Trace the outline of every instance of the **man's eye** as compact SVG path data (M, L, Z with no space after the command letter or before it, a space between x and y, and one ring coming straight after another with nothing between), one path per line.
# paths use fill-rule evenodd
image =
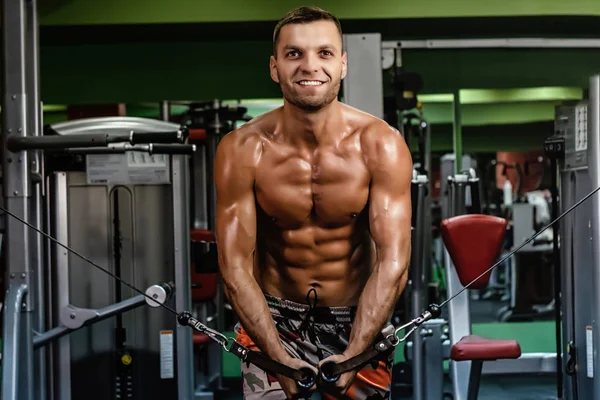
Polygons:
M288 52L287 55L290 57L295 57L299 55L300 54L296 51L290 51L292 52Z
M323 53L322 54L326 56L330 56L333 54L329 51L325 50L321 52Z

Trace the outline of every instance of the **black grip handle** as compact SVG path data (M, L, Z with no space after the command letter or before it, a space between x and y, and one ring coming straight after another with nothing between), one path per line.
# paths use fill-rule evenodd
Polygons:
M303 379L296 380L297 385L302 388L308 389L312 387L315 383L316 381L316 377L314 373L311 369L307 367L303 367L298 370L304 375Z
M336 382L339 378L340 374L335 371L337 365L334 361L330 361L324 363L320 366L319 371L320 378L324 381L328 383L332 383Z
M6 143L8 150L12 152L26 150L39 150L62 149L73 147L98 147L107 146L108 142L108 138L106 134L78 134L59 136L60 135L44 136L33 136L21 137L11 136L6 139Z
M136 132L132 132L129 138L129 142L133 145L138 144L163 143L179 143L183 142L184 138L182 131L173 131L171 132L148 132L144 133Z
M171 144L157 144L151 143L153 144L149 144L149 154L167 154L188 155L192 155L196 149L196 145Z

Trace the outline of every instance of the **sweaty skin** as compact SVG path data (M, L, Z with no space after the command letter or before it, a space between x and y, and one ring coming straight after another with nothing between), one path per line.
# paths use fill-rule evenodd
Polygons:
M293 120L280 108L260 116L224 137L219 145L215 165L218 202L217 231L221 270L227 296L247 332L262 350L275 360L288 361L262 293L298 302L306 302L307 291L316 287L319 306L359 306L346 355L350 357L365 350L390 318L393 308L406 283L410 249L410 184L412 169L410 154L402 136L385 122L336 101L332 103L319 140L298 133Z

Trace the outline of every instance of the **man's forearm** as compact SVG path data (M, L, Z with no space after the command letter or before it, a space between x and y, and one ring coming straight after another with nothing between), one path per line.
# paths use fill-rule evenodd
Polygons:
M359 300L357 311L347 348L343 353L349 357L353 357L365 351L374 341L390 318L397 301L407 282L408 262L384 261L377 265L367 282Z
M255 279L242 269L237 269L230 273L231 277L224 278L225 287L229 301L237 315L244 329L249 336L259 348L263 352L272 359L280 362L284 360L288 355L280 341L279 336L263 293Z

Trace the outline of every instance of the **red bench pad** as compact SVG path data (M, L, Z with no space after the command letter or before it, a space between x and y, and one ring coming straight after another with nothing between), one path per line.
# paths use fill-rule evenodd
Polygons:
M480 361L504 359L515 359L521 357L521 349L519 343L514 340L491 339L475 335L470 335L464 337L451 348L451 359L457 361L482 360Z
M505 219L488 215L478 214L467 214L446 219L441 222L441 233L444 244L452 260L462 285L466 286L492 266L500 251L504 240L507 224ZM481 289L487 286L492 271L484 275L470 286L469 289Z

